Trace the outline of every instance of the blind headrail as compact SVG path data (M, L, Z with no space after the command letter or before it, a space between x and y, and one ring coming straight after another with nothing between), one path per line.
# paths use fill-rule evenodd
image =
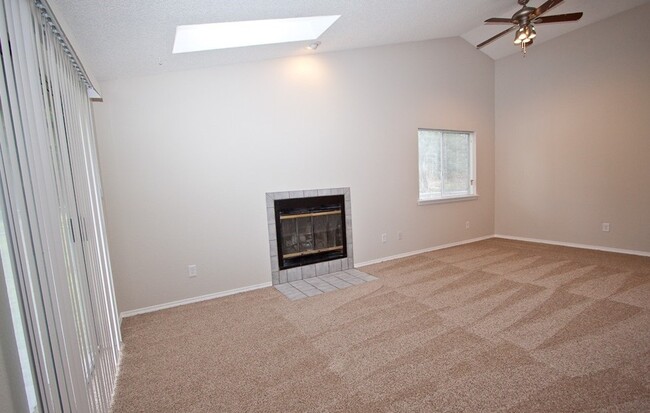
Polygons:
M91 80L82 64L81 60L75 52L71 43L65 34L61 26L49 5L43 0L34 0L34 4L39 10L44 20L50 28L52 32L61 45L65 53L71 62L79 77L89 90L89 96L92 98L101 98L97 92L97 88L93 85Z

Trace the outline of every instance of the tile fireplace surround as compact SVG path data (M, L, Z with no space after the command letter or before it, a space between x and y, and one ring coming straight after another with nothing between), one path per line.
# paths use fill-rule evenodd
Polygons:
M354 268L352 240L352 228L351 211L350 188L330 188L326 189L303 190L284 192L271 192L266 194L267 219L272 277L272 284L276 285L315 277L338 272ZM275 200L324 196L328 195L344 195L347 250L347 257L283 270L279 269L277 240L275 218Z

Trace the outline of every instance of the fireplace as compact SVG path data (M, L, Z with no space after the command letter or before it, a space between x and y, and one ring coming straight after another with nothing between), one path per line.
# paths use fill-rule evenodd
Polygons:
M343 194L326 196L309 197L275 200L275 220L277 236L279 268L283 270L300 266L347 257L345 218L345 203Z
M354 268L352 245L352 228L350 188L329 188L324 189L266 193L267 216L272 278L272 283L275 285L343 271Z

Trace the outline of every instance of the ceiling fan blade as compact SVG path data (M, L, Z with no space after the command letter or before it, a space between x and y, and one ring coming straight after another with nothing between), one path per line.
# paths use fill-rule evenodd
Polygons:
M529 16L530 19L534 19L535 17L539 17L539 16L560 4L565 0L548 0L532 12Z
M564 22L577 21L582 17L583 13L581 12L577 12L575 13L571 13L558 15L546 16L537 17L537 18L533 20L533 24L552 23Z
M492 18L485 20L485 23L488 24L514 24L512 20L513 19L505 18Z
M488 44L491 43L501 37L510 32L514 30L518 27L517 25L513 25L513 26L503 31L496 35L481 43L476 46L477 50Z

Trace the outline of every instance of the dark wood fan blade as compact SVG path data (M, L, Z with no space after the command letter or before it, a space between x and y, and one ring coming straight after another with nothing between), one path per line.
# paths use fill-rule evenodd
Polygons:
M486 25L487 24L513 24L515 23L511 20L513 19L505 18L492 18L485 20Z
M494 41L508 33L514 30L518 27L517 25L513 25L513 26L503 31L496 35L481 43L476 46L477 49L479 49Z
M548 0L532 12L529 16L530 19L532 19L539 16L560 4L565 0Z
M574 13L571 13L559 15L545 16L538 17L532 21L536 24L566 22L575 21L579 20L583 14L582 12L578 12Z

